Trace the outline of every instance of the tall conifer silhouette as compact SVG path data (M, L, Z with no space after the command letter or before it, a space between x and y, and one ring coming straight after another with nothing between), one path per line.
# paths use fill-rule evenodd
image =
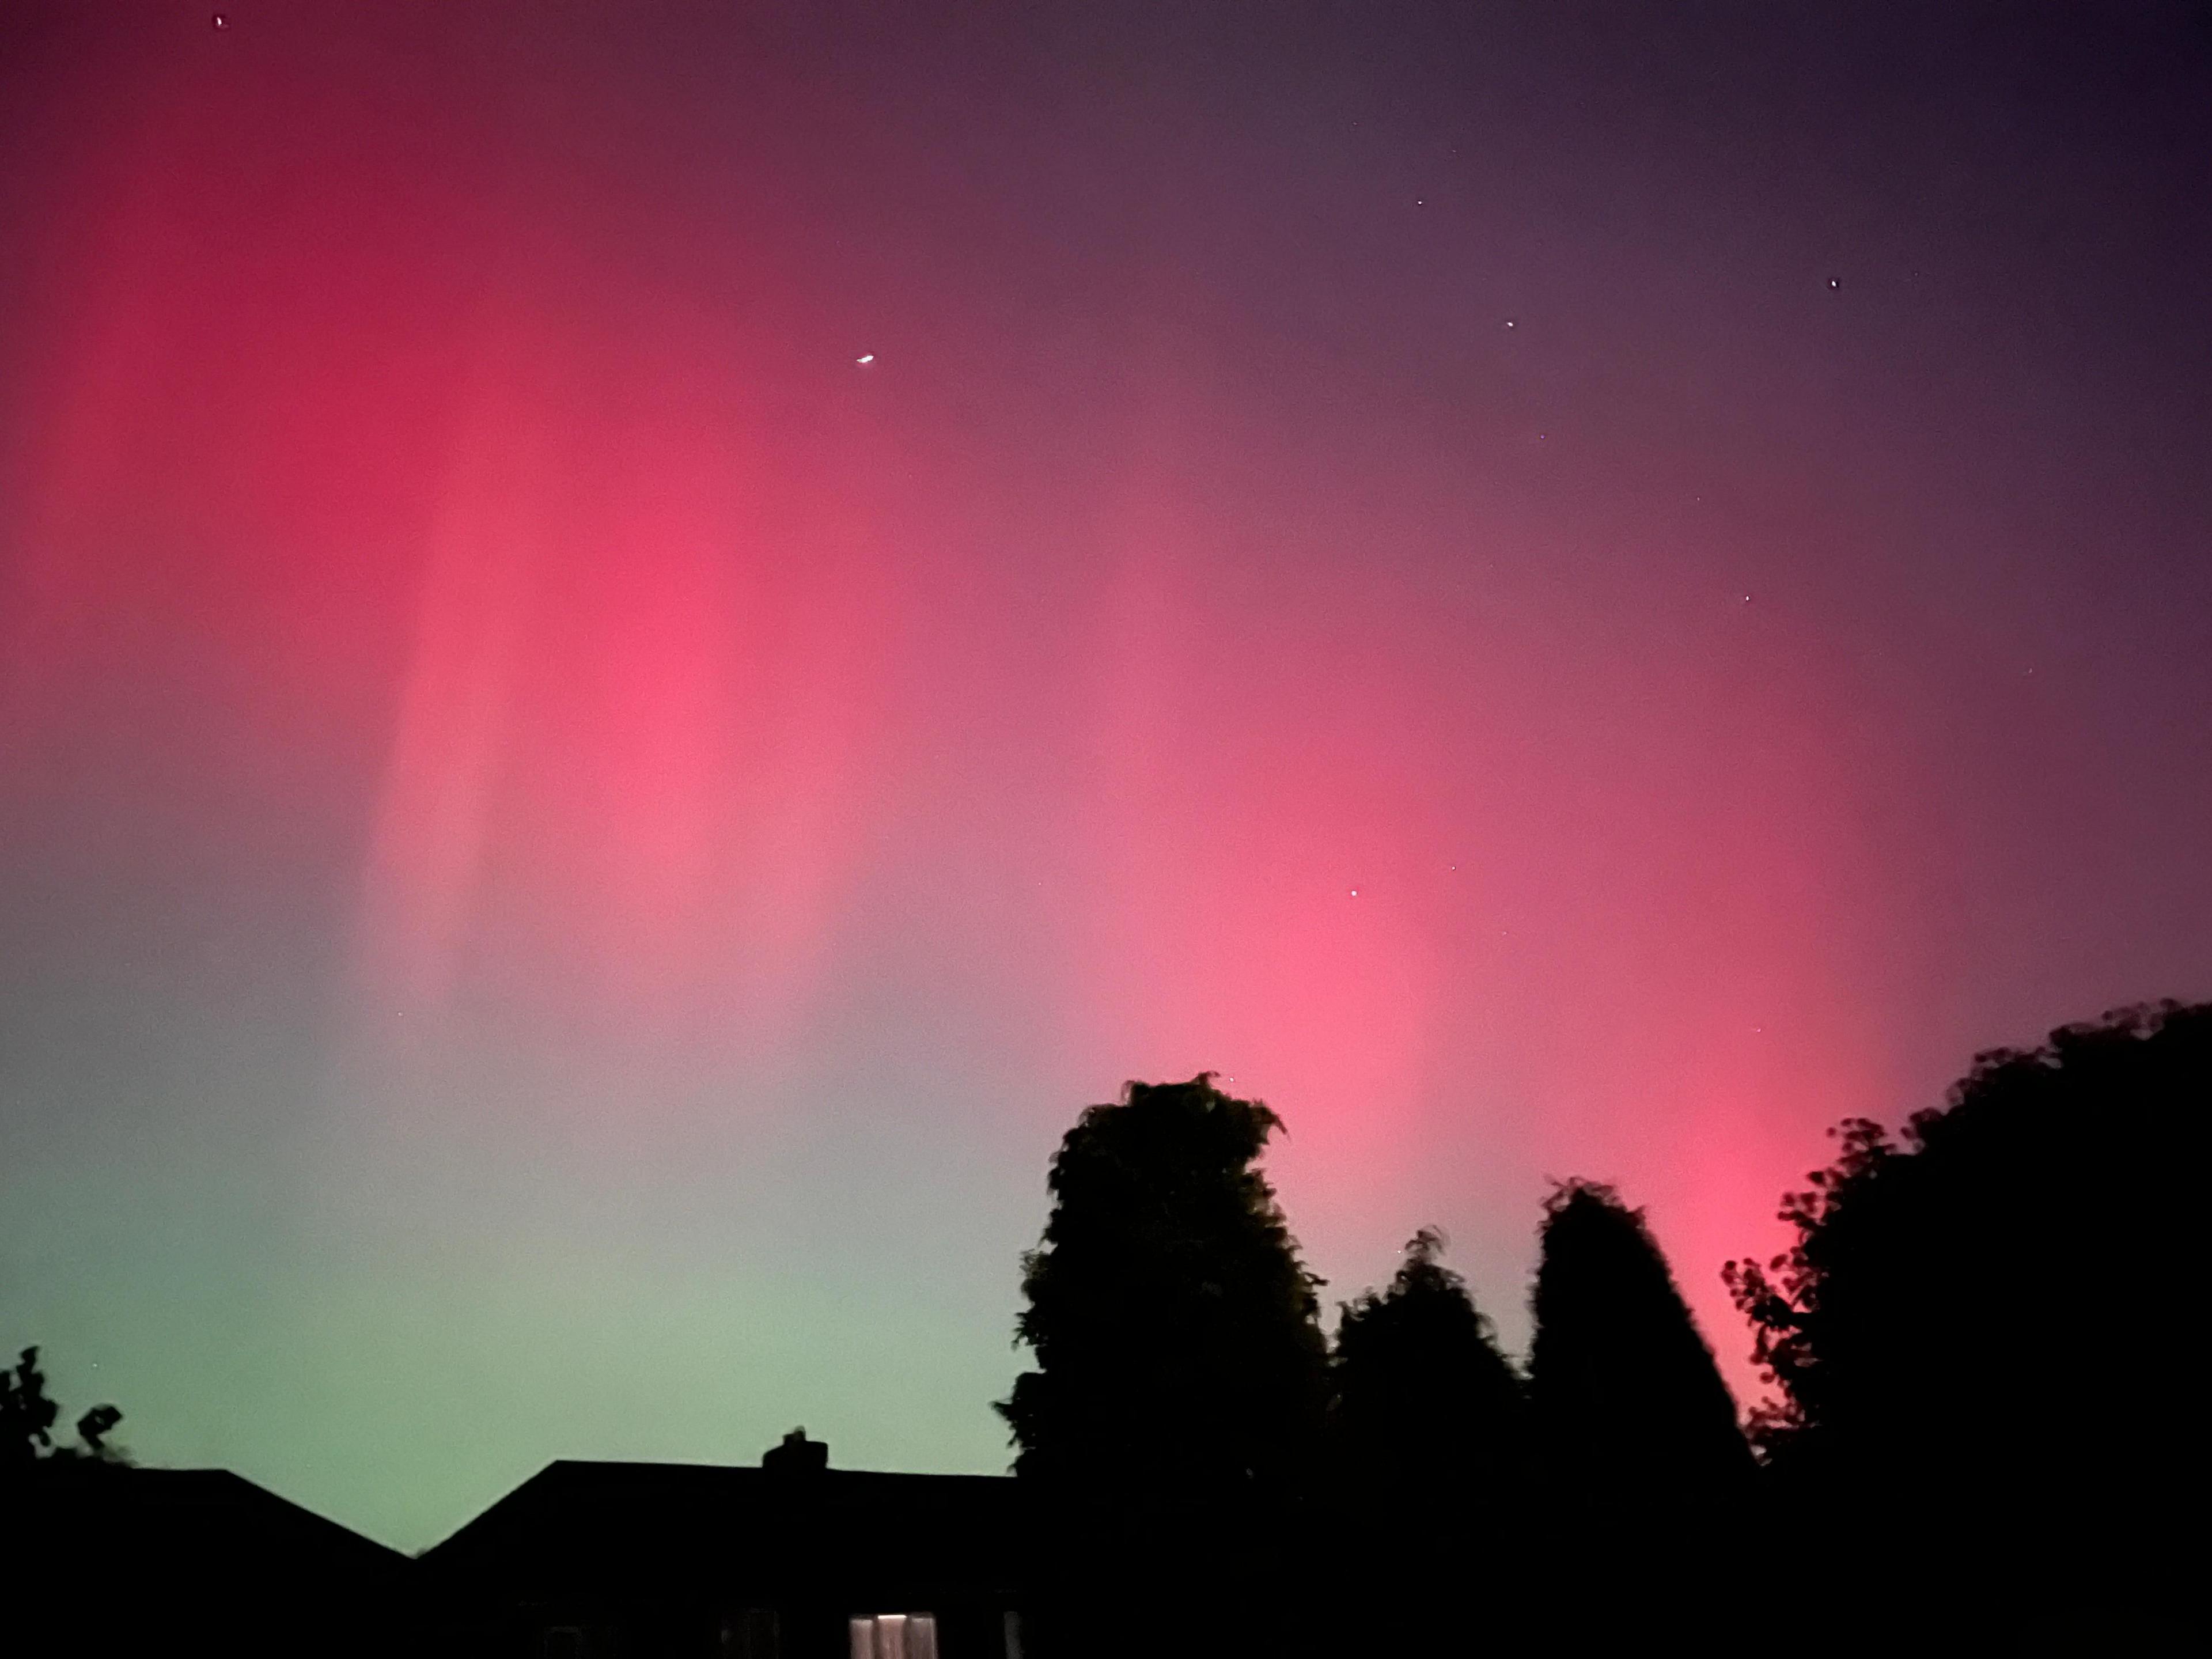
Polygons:
M1224 1095L1205 1073L1184 1084L1129 1084L1120 1103L1090 1107L1063 1139L1048 1179L1054 1204L1038 1248L1028 1255L1018 1334L1038 1361L1000 1407L1018 1447L1016 1470L1049 1511L1061 1553L1048 1642L1060 1651L1113 1650L1140 1626L1145 1648L1215 1650L1237 1620L1249 1641L1277 1600L1261 1584L1289 1541L1288 1518L1310 1474L1327 1395L1326 1352L1315 1289L1270 1186L1254 1165L1280 1121L1263 1103Z
M1735 1404L1640 1211L1629 1209L1609 1187L1576 1180L1560 1186L1547 1202L1534 1298L1529 1392L1550 1478L1605 1497L1608 1504L1630 1510L1667 1510L1737 1491L1752 1469L1749 1451L1736 1421Z
M1606 1186L1574 1180L1559 1187L1546 1203L1534 1297L1528 1390L1543 1469L1548 1584L1538 1586L1557 1608L1571 1608L1575 1629L1547 1635L1595 1651L1625 1645L1710 1641L1710 1613L1692 1591L1697 1576L1708 1573L1755 1475L1750 1449L1738 1426L1733 1401L1644 1218Z
M1407 1523L1455 1529L1466 1528L1480 1508L1516 1503L1526 1451L1521 1379L1497 1346L1490 1319L1478 1311L1461 1275L1442 1265L1442 1235L1425 1229L1406 1246L1405 1259L1389 1285L1344 1304L1336 1342L1331 1415L1332 1454L1342 1483L1397 1511Z
M1410 1651L1433 1642L1438 1606L1465 1606L1472 1583L1492 1607L1486 1621L1502 1635L1498 1590L1516 1581L1513 1567L1527 1540L1528 1449L1522 1379L1497 1346L1491 1321L1478 1310L1462 1278L1442 1264L1442 1234L1423 1229L1408 1244L1390 1285L1343 1305L1335 1346L1330 1423L1330 1492L1339 1547L1346 1557L1350 1581L1377 1589L1340 1611L1340 1650Z

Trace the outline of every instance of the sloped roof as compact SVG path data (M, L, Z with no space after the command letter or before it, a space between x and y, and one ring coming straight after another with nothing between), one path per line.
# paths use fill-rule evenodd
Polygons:
M147 1564L204 1568L221 1561L280 1566L295 1577L308 1571L372 1579L398 1577L409 1568L409 1558L227 1470L62 1466L40 1472L36 1501L58 1539L79 1527L95 1534L102 1553L137 1555Z
M295 1651L302 1624L318 1631L322 1652L388 1651L387 1629L407 1619L414 1568L408 1558L228 1471L52 1465L29 1470L11 1491L6 1530L10 1558L38 1594L38 1605L18 1614L44 1627L46 1651L126 1652L184 1626L221 1630L232 1651L253 1654Z
M1024 1547L1023 1498L1011 1477L892 1474L831 1469L798 1471L726 1466L564 1461L554 1462L421 1558L442 1589L515 1601L684 1595L770 1606L798 1599L899 1606L1004 1600L1015 1592Z

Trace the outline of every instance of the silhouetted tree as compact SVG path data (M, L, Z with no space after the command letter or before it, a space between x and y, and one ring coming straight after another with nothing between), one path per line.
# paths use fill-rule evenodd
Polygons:
M124 1414L112 1404L91 1407L79 1417L75 1425L82 1456L99 1462L112 1462L125 1461L122 1452L106 1443L106 1437L119 1424Z
M1417 1511L1438 1528L1466 1524L1445 1517L1479 1504L1516 1498L1525 1451L1521 1380L1496 1344L1492 1322L1478 1311L1462 1277L1440 1262L1444 1239L1437 1231L1424 1229L1407 1244L1404 1261L1389 1286L1342 1304L1334 1358L1330 1422L1333 1459L1350 1485L1385 1498L1411 1519Z
M1980 1054L1942 1109L1916 1113L1896 1139L1875 1121L1852 1118L1832 1131L1838 1153L1781 1208L1797 1236L1791 1249L1766 1263L1730 1262L1726 1279L1755 1336L1754 1357L1781 1395L1753 1416L1782 1506L1838 1561L1877 1528L1914 1566L1882 1616L1945 1616L1976 1629L2024 1620L2045 1629L2064 1605L2103 1639L2149 1608L2160 1592L2161 1540L2136 1528L2140 1517L2192 1496L2203 1465L2199 1415L2155 1407L2194 1322L2203 1254L2187 1184L2201 1172L2203 1126L2212 1106L2212 1006L2166 1003L2057 1030L2044 1048ZM2090 1595L2082 1581L2124 1566L2133 1581L2126 1592Z
M46 1380L39 1365L39 1347L24 1348L15 1368L0 1370L0 1468L21 1469L36 1462L119 1462L120 1454L105 1443L123 1415L113 1405L96 1406L82 1415L76 1422L78 1445L58 1444L52 1435L60 1406L46 1393Z
M0 1581L10 1593L0 1620L0 1648L28 1651L93 1651L96 1644L49 1639L46 1620L74 1619L88 1595L106 1593L112 1532L95 1501L112 1487L104 1473L124 1461L105 1441L122 1416L113 1406L94 1407L78 1419L79 1444L58 1443L52 1431L59 1413L33 1346L22 1350L14 1368L0 1368Z
M1326 1399L1327 1364L1313 1277L1303 1266L1271 1187L1254 1165L1280 1121L1262 1103L1226 1096L1206 1073L1184 1084L1129 1084L1120 1103L1090 1107L1062 1140L1048 1178L1054 1205L1039 1247L1027 1255L1018 1336L1037 1359L1000 1407L1018 1449L1015 1469L1054 1516L1060 1614L1048 1638L1063 1651L1109 1648L1132 1637L1115 1621L1125 1611L1147 1648L1218 1646L1220 1619L1262 1617L1273 1600L1263 1587L1285 1539L1281 1529L1310 1473Z
M1754 1473L1750 1450L1737 1425L1734 1403L1644 1218L1605 1186L1576 1180L1559 1187L1547 1201L1534 1293L1528 1390L1545 1482L1540 1512L1547 1534L1548 1579L1534 1587L1556 1609L1571 1609L1572 1629L1548 1628L1547 1644L1598 1652L1622 1646L1710 1641L1710 1609L1688 1590L1727 1536Z
M1340 1650L1402 1651L1436 1647L1438 1607L1467 1607L1470 1568L1486 1590L1510 1583L1527 1521L1528 1446L1522 1380L1496 1345L1492 1322L1478 1310L1462 1277L1442 1265L1443 1235L1426 1228L1414 1236L1390 1285L1342 1305L1334 1351L1329 1427L1331 1492L1349 1579L1367 1588L1364 1601L1340 1613ZM1485 1620L1494 1627L1499 1616L1494 1606Z
M44 1455L52 1446L52 1429L58 1413L58 1405L46 1394L46 1378L38 1365L39 1349L34 1346L23 1350L14 1370L0 1370L0 1462L18 1468Z
M1624 1510L1666 1510L1740 1492L1752 1468L1732 1399L1639 1210L1630 1210L1609 1187L1575 1180L1561 1185L1546 1202L1534 1298L1529 1392L1549 1477Z

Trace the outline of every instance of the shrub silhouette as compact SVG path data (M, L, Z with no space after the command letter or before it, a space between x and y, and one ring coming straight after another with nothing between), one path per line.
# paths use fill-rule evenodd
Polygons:
M58 1405L46 1394L46 1378L38 1365L38 1347L24 1348L14 1370L0 1370L0 1462L15 1468L33 1462L52 1448L52 1428L58 1415Z
M112 1405L95 1406L76 1420L77 1445L57 1443L52 1431L59 1414L59 1404L46 1394L46 1380L38 1364L40 1350L36 1346L23 1349L14 1369L0 1369L0 1470L22 1470L34 1462L117 1462L123 1455L106 1442L124 1415Z

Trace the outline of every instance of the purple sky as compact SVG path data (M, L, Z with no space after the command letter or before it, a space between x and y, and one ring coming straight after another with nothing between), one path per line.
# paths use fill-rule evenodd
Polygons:
M853 1466L997 1469L1018 1273L1059 1133L1124 1080L1218 1069L1289 1123L1270 1164L1314 1266L1348 1297L1432 1222L1514 1346L1547 1176L1609 1178L1650 1213L1740 1394L1753 1387L1718 1264L1776 1247L1775 1197L1823 1158L1826 1124L1931 1105L1975 1053L2133 1000L2212 993L2212 15L2201 6L276 4L17 2L0 19L0 1340L44 1343L65 1401L116 1399L142 1458L227 1464L382 1538L425 1544L556 1455L746 1460L800 1421Z

